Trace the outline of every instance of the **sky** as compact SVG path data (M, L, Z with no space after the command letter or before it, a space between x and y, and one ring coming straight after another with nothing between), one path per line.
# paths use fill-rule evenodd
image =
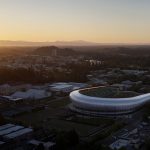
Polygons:
M52 41L67 41L82 40L101 43L150 43L150 0L0 0L0 40L27 41L35 41L39 42Z

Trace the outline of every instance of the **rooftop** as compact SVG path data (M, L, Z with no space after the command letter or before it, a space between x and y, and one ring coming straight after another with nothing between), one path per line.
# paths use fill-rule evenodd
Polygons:
M0 131L0 136L5 135L10 133L24 128L23 126L14 126L7 129L6 129Z
M7 129L11 127L12 127L16 126L12 124L6 124L1 126L0 127L0 131L3 130Z
M33 129L29 128L24 128L15 132L13 132L4 136L7 138L11 138L9 139L14 138L15 138L25 134L29 133L33 131Z
M1 126L0 127L0 137L4 137L5 138L10 139L14 138L19 137L22 135L24 135L32 132L34 130L30 128L24 128L26 127L12 124L6 124Z
M116 141L110 145L110 148L115 149L119 149L123 147L128 145L129 143L129 141L128 140L120 139Z

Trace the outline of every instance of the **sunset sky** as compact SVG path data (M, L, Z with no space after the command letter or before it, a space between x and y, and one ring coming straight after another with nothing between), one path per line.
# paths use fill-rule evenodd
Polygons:
M150 43L150 0L0 0L0 40L12 40L35 41L64 41L81 40L104 43Z

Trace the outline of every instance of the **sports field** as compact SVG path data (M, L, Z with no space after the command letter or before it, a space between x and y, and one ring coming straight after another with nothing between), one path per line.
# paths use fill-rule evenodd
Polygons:
M130 91L120 91L119 89L111 87L98 87L94 88L91 88L83 90L78 91L82 94L93 97L97 97L108 98L126 98L135 96L139 95L138 93Z

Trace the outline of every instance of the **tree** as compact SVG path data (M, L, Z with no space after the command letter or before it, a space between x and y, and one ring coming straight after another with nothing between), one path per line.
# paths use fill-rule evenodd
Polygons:
M69 145L72 145L70 146L75 145L79 143L79 137L76 131L74 130L72 130L68 132L67 135L69 141Z
M4 124L5 122L5 121L4 117L0 114L0 124Z
M41 143L37 146L36 150L44 150L45 149L43 144Z
M56 137L56 148L57 150L62 149L60 150L65 149L68 147L71 147L77 145L79 142L79 137L76 131L75 130L71 130L67 132L59 132Z
M150 150L150 138L149 138L145 140L145 148L146 150Z

